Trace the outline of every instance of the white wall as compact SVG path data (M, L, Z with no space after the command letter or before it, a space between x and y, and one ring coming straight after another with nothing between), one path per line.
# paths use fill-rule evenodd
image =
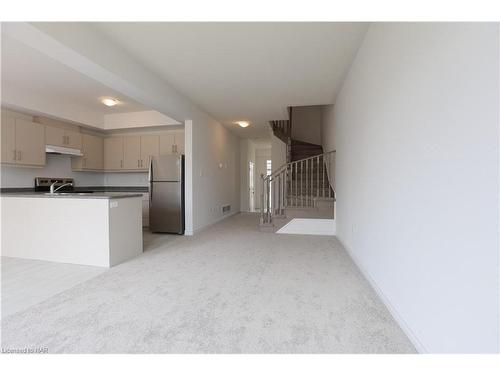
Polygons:
M240 161L239 138L219 123L208 116L200 115L192 119L193 175L193 224L195 232L228 216L222 214L222 205L231 204L231 210L229 214L240 212Z
M315 106L307 106L293 107L292 112L292 139L315 144L321 144L321 124L322 106L317 105Z
M410 23L404 24L377 23L371 26L352 66L326 126L331 128L335 123L335 137L324 141L326 149L337 148L337 235L362 268L422 351L437 352L499 352L499 193L498 189L499 167L499 33L497 24ZM331 129L324 129L324 134L331 138Z
M139 186L146 187L148 186L148 173L140 172L136 173L106 172L103 175L103 182L105 186L131 186L135 187Z
M259 167L257 164L258 157L261 157L261 165L263 156L266 159L271 158L271 141L267 139L241 139L240 144L240 211L250 211L249 202L249 162L251 161L255 163L254 168L254 209L258 209L260 205L260 190L261 180L260 173L265 173L265 166L262 170L262 165L260 166L261 170L259 172Z
M272 168L274 172L278 168L286 163L286 159L287 145L282 140L271 134L271 150Z
M108 130L115 129L128 129L132 128L136 130L142 127L162 126L175 125L179 125L179 122L157 111L150 110L146 111L141 111L121 113L104 114L104 129Z
M252 151L252 142L248 139L240 139L240 187L241 185L240 194L240 211L250 211L249 198L249 161L255 162L255 155Z
M321 113L321 139L324 153L335 150L335 126L334 117L335 113L334 109L334 105L326 105L322 106Z

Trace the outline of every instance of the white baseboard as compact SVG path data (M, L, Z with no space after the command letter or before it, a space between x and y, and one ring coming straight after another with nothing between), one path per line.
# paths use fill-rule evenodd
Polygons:
M386 307L389 311L392 316L399 325L403 331L407 336L414 346L419 354L424 354L429 353L425 347L420 341L402 317L394 306L380 288L371 276L363 266L359 260L354 254L350 248L337 236L337 238L341 243L346 250L348 254L366 279L375 291Z
M190 236L197 234L215 224L219 222L229 218L241 212L239 211L235 211L218 218L217 219L198 228L194 229L194 231L190 231L188 234L185 230L185 235Z

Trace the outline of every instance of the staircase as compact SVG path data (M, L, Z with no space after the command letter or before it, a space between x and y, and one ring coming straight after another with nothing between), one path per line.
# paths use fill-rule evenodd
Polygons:
M323 153L323 149L321 145L318 145L305 142L296 140L291 140L291 161L296 161L319 155Z
M287 163L268 176L262 176L263 192L261 198L261 225L272 225L273 217L290 217L286 214L291 210L307 210L306 217L311 217L312 212L324 209L330 210L333 219L333 204L335 197L331 172L335 157L335 150Z
M333 218L335 195L333 188L334 184L333 168L335 159L335 151L323 153L323 146L292 139L292 106L288 110L290 120L284 120L270 121L270 125L275 136L287 144L287 163L279 167L270 176L261 176L263 185L261 199L261 227L272 227L274 218L280 219L294 217L329 217Z

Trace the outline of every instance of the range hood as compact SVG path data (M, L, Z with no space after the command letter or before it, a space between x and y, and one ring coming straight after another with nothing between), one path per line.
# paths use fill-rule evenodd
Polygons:
M52 145L46 145L46 153L55 154L63 154L75 156L83 156L83 155L79 149L64 147Z

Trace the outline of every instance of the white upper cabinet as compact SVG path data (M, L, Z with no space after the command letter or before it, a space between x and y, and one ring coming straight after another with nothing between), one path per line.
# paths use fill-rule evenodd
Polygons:
M140 145L141 153L141 161L140 163L141 169L147 169L149 166L149 162L151 157L159 156L159 140L160 136L156 135L141 135Z
M45 135L44 126L35 123L24 119L3 118L1 132L2 143L1 162L11 164L33 166L41 166L45 165Z
M159 151L160 155L166 155L173 154L174 152L175 137L174 134L163 134L159 136Z
M83 156L79 157L72 157L72 168L75 170L104 170L104 142L103 138L96 136L86 134L82 134L82 150Z
M160 155L179 154L184 153L184 132L177 132L175 133L169 133L160 135Z
M103 145L104 161L103 165L104 170L125 172L130 171L147 171L151 157L169 154L179 154L184 153L184 132L171 133L157 134L149 134L118 136L113 136L104 138ZM94 162L92 158L92 153L98 152L99 146L88 147L91 137L83 134L83 149L84 157L80 158L73 158L72 166L74 170L97 170L102 168L93 167L98 164L98 156Z
M178 132L180 133L175 133L175 149L176 153L180 154L184 154L185 148L185 139L184 132Z
M104 166L105 170L119 170L123 168L124 152L123 137L110 137L104 139Z
M47 145L52 145L72 148L81 149L82 147L82 134L78 132L74 131L67 130L60 128L52 126L46 126L45 133L45 141Z
M141 141L140 136L128 136L123 138L124 150L124 156L123 169L132 170L141 169Z
M1 125L1 163L10 163L15 164L17 159L15 137L15 120L12 118L2 118Z
M83 147L82 142L82 134L78 132L65 130L66 142L66 147L80 149Z
M16 148L18 156L17 159L17 164L40 166L45 165L46 156L45 151L45 130L43 126L26 120L17 119L15 120L16 126Z

